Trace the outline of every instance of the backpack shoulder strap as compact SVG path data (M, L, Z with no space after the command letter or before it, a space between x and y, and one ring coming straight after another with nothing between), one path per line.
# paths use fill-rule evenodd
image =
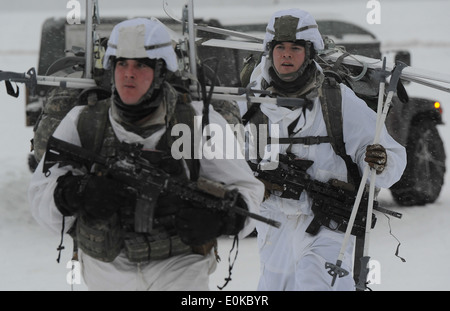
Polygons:
M359 183L361 177L357 166L346 152L345 145L343 138L342 102L341 90L339 85L333 77L326 77L321 88L319 90L319 94L323 116L332 147L336 154L340 156L345 161L347 168L349 180L355 184Z
M81 144L83 147L96 153L99 153L103 144L103 142L108 120L108 112L110 105L110 99L98 101L94 104L90 104L85 106L81 112L78 121L77 128L80 138Z
M191 153L190 157L184 159L187 166L190 172L190 179L195 182L199 176L200 164L199 160L195 156L194 143L195 125L194 127L195 113L193 106L192 108L190 97L188 94L178 92L177 101L175 107L174 112L169 121L168 128L161 138L157 146L157 149L162 150L167 150L172 144L172 143L176 137L171 136L171 130L174 125L179 124L186 124L191 129L190 134L191 149ZM161 145L165 142L165 146Z
M242 122L244 126L251 120L249 119L256 119L252 117L256 116L259 113L257 112L261 112L260 107L260 103L251 103L253 104L248 104L247 107L248 108L244 115L242 117ZM256 124L259 124L258 121L252 123ZM261 121L263 120L258 120Z
M191 136L190 140L191 144L191 155L189 159L185 159L186 165L188 166L190 173L190 179L194 181L198 179L199 175L200 165L199 159L195 159L194 141L195 125L194 127L195 113L194 109L190 103L183 102L177 104L175 109L176 119L178 123L187 124L191 130Z

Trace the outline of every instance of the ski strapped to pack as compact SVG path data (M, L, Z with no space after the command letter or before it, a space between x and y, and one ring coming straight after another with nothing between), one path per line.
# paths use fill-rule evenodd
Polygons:
M20 83L24 83L27 87L32 95L34 95L36 90L37 82L37 77L35 67L28 69L27 73L20 73L4 71L0 71L0 81L5 81L7 91L8 95L18 98L19 94L19 89L16 85L16 91L12 86L11 82Z

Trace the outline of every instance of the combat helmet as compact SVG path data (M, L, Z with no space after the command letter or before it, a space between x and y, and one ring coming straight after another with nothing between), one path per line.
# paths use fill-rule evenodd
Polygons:
M155 18L136 18L121 22L114 27L108 41L108 46L103 61L103 68L114 70L115 62L121 58L130 59L136 59L148 65L154 69L154 79L148 91L142 97L137 104L132 106L123 104L115 91L114 78L113 74L112 89L114 99L114 103L121 115L130 121L135 121L145 113L150 111L159 105L161 101L154 100L166 78L168 72L172 73L178 70L177 58L172 43L171 35L165 25Z
M306 68L312 63L317 51L324 49L324 44L315 19L307 12L299 9L289 9L275 12L270 19L267 26L264 41L263 43L265 52L268 57L268 66L273 66L271 59L272 59L272 52L275 45L281 42L293 42L298 43L305 47L306 56L304 64L301 67L296 73L289 74L289 78L283 75L277 74L282 80L295 80L298 76L302 75Z

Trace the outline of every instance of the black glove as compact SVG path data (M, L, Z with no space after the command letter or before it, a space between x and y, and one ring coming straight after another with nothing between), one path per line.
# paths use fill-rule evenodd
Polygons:
M83 212L91 217L99 219L104 219L110 216L122 206L134 206L136 202L136 192L131 188L118 181L105 177L98 176L90 174L79 176L74 176L70 171L67 174L59 177L57 181L57 186L54 192L54 197L55 203L60 212L65 216L71 216Z
M246 216L222 211L216 211L201 207L196 207L191 204L180 209L175 218L175 226L181 239L185 244L194 246L201 245L221 235L236 235L241 231L245 224ZM237 201L236 206L245 210L248 210L247 205L241 196L239 194Z
M365 160L371 168L375 169L377 174L380 174L385 168L387 161L387 154L385 149L382 145L378 144L372 144L374 145L369 145L366 149Z

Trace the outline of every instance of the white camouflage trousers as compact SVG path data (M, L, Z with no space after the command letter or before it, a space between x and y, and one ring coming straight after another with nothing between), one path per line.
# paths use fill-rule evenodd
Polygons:
M121 253L113 262L109 263L99 261L85 254L80 250L80 260L83 279L90 291L202 291L209 291L209 275L215 271L217 264L213 252L206 256L195 254L185 254L168 258L164 260L158 260L143 264L132 263Z
M287 215L278 211L274 212L263 208L261 212L262 215L281 222L281 228L275 228L258 222L257 226L258 234L258 244L260 256L260 278L257 290L266 291L349 291L356 290L352 274L354 235L350 238L341 267L349 271L349 275L341 278L337 277L336 282L332 288L331 284L332 278L325 266L326 262L336 263L342 244L344 233L333 231L322 227L316 236L305 232L313 217L312 215Z

